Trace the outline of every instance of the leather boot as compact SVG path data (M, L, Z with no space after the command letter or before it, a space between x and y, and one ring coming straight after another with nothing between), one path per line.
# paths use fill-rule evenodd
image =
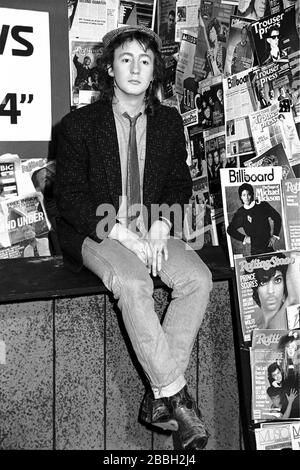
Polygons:
M186 385L182 390L168 399L171 410L173 416L179 424L179 428L174 437L179 441L183 449L188 450L200 450L205 448L208 440L209 434L205 427L200 410L197 408L196 403L192 396L189 393Z
M141 407L140 412L140 420L148 424L158 427L163 430L168 431L174 431L178 430L178 423L170 413L168 398L164 398L154 399L152 392L149 389L145 394Z

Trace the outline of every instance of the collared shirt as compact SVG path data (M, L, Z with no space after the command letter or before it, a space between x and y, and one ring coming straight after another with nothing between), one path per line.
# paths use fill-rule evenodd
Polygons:
M127 168L128 150L130 127L129 119L122 115L127 111L119 102L113 102L112 105L116 127L117 133L121 168L122 186L122 197L118 215L118 220L125 223L127 211L126 204L126 190ZM143 112L136 122L136 137L138 156L140 178L141 200L141 204L143 204L143 184L146 149L146 139L147 117L145 110L145 104L143 104L139 112Z

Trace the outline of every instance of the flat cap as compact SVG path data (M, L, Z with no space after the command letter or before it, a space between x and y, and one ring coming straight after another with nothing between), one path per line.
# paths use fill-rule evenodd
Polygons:
M160 50L162 45L162 42L159 36L152 30L151 29L141 25L134 26L130 25L125 25L113 30L112 30L105 34L102 40L103 44L105 48L121 34L129 32L139 32L143 33L148 36L155 41L158 47L158 50Z

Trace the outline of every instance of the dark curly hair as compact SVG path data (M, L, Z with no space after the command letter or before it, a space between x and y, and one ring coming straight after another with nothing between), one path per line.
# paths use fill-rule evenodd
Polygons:
M162 89L162 85L164 77L164 63L157 45L156 41L143 32L141 31L128 31L121 34L104 49L101 57L100 66L100 75L99 79L100 89L100 99L111 102L114 96L114 79L108 73L108 69L112 66L114 59L114 53L116 49L127 41L137 40L145 51L149 49L154 53L154 63L153 80L147 90L145 95L146 109L146 113L153 114L156 106L160 103L159 94Z
M284 284L284 297L287 298L288 294L286 279L286 276L288 267L288 264L278 265L267 270L260 268L255 271L255 277L258 283L257 287L252 287L253 293L253 298L257 305L261 308L261 305L258 292L258 288L262 283L269 282L271 278L275 276L276 271L280 271L282 273ZM286 257L284 253L279 252L275 254L277 258L285 259ZM257 259L261 259L265 260L270 259L275 255L272 254L264 258L256 257Z
M242 200L241 197L242 193L244 190L248 191L253 201L254 199L254 191L253 186L247 183L243 183L238 189L238 193L241 200Z

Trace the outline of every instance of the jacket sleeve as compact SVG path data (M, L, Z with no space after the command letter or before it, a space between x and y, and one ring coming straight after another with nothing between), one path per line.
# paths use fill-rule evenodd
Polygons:
M241 214L239 210L237 210L237 211L234 215L232 220L229 224L227 228L227 233L232 237L237 240L242 242L244 240L245 236L245 235L241 233L238 229L243 227L243 219Z
M55 196L60 217L69 225L70 225L80 234L87 236L91 233L95 233L96 226L101 217L96 216L97 205L90 190L88 177L89 171L89 157L87 147L85 142L83 126L83 120L68 115L62 121L58 133L58 140L56 162Z
M182 117L180 115L177 111L172 109L173 112L172 121L170 125L170 135L172 142L172 146L173 150L172 155L173 157L171 166L169 170L168 177L163 189L162 196L163 202L171 205L176 203L182 205L187 204L192 193L192 181L189 169L186 162L187 158L186 143L184 132Z
M187 157L186 144L182 118L176 109L172 109L170 128L169 133L172 144L172 164L170 167L166 181L161 195L160 202L162 204L166 204L169 208L176 204L180 206L182 215L183 216L185 207L187 205L192 194L192 181L189 169L186 161ZM182 218L181 224L183 221L183 217Z
M273 208L270 204L266 202L268 209L268 216L273 220L274 224L273 232L275 236L279 236L282 224L282 218L281 216L276 209Z

